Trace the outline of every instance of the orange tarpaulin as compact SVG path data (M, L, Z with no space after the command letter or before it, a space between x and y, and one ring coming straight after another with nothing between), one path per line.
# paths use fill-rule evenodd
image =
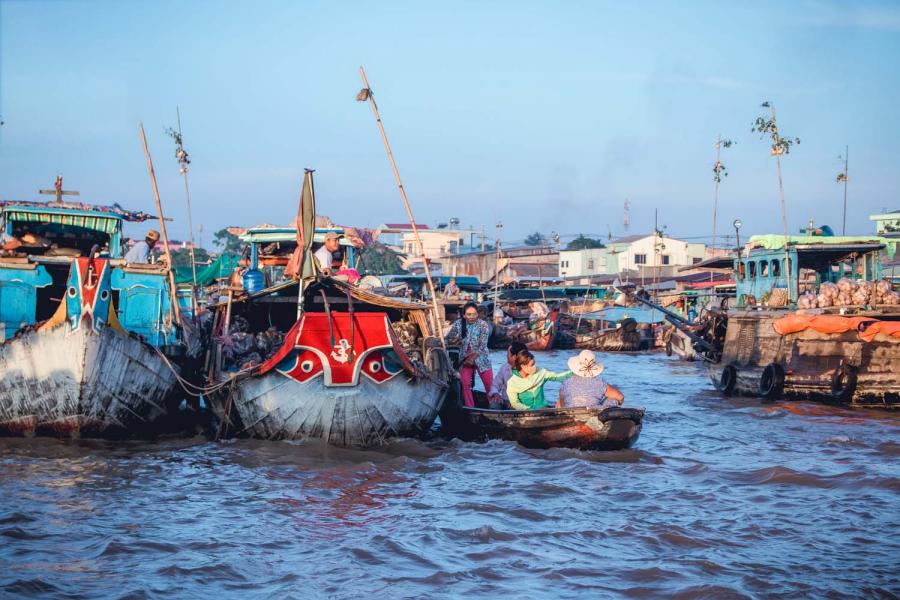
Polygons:
M827 334L836 334L859 330L860 324L876 320L868 317L850 317L831 315L808 315L795 313L777 320L773 325L776 332L782 335L803 331L810 328L820 333Z
M870 343L878 333L879 333L889 336L900 338L900 321L877 321L865 328L865 330L860 332L859 337Z

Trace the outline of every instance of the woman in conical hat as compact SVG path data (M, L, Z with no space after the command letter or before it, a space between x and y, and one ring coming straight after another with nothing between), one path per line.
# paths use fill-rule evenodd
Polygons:
M562 408L589 406L620 406L624 400L624 396L618 389L607 383L599 376L604 370L604 366L596 360L594 353L589 350L584 350L577 355L570 358L567 363L568 367L576 375L563 382L557 407Z

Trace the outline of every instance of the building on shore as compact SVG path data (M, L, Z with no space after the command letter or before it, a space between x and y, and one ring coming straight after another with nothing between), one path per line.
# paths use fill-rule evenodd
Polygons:
M696 264L704 260L707 250L706 245L668 237L650 234L630 236L611 241L603 248L563 251L559 252L559 276L564 277L590 277L598 275L623 275L637 279L657 279L675 275L677 268Z
M555 248L548 246L521 246L505 249L480 251L441 256L440 260L443 276L475 276L483 283L495 283L498 276L500 284L507 284L515 282L540 280L547 281L559 279L559 253Z
M422 247L417 244L415 235L409 223L385 223L377 227L379 239L397 252L404 255L403 268L412 271L422 271L422 254L427 259L432 271L439 270L442 257L472 251L480 247L484 242L484 236L473 229L460 229L458 220L452 219L447 223L440 223L434 227L424 224L416 224Z

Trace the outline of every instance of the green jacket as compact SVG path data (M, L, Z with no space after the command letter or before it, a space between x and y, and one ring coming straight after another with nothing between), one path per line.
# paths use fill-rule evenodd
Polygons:
M512 408L516 410L531 410L543 408L547 404L543 392L544 384L548 381L563 381L573 376L571 370L560 373L554 373L542 368L529 377L523 377L517 370L513 370L513 375L507 383L507 394Z

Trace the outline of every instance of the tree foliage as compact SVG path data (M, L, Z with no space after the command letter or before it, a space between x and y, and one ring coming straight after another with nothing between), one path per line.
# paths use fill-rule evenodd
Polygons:
M173 267L191 267L191 254L190 249L184 248L171 251ZM209 253L204 248L195 248L194 253L194 260L198 263L208 263L210 259Z
M796 144L800 145L800 139L788 136L782 136L779 131L773 108L770 102L766 101L761 104L761 107L771 109L771 117L759 116L754 122L751 131L760 133L761 139L767 135L771 136L772 141L771 152L772 156L781 156L789 153L792 145Z
M217 248L220 248L223 253L234 254L239 254L243 245L239 237L229 232L227 228L224 228L214 233L214 243Z
M598 239L587 237L580 233L579 236L566 244L566 250L579 250L588 249L603 248L606 246Z
M546 245L548 241L547 237L537 231L536 231L526 236L524 240L524 244L528 246L537 246Z
M358 252L359 258L359 268L363 275L388 275L403 274L407 272L402 268L401 255L380 242L376 242L371 246L365 247Z

